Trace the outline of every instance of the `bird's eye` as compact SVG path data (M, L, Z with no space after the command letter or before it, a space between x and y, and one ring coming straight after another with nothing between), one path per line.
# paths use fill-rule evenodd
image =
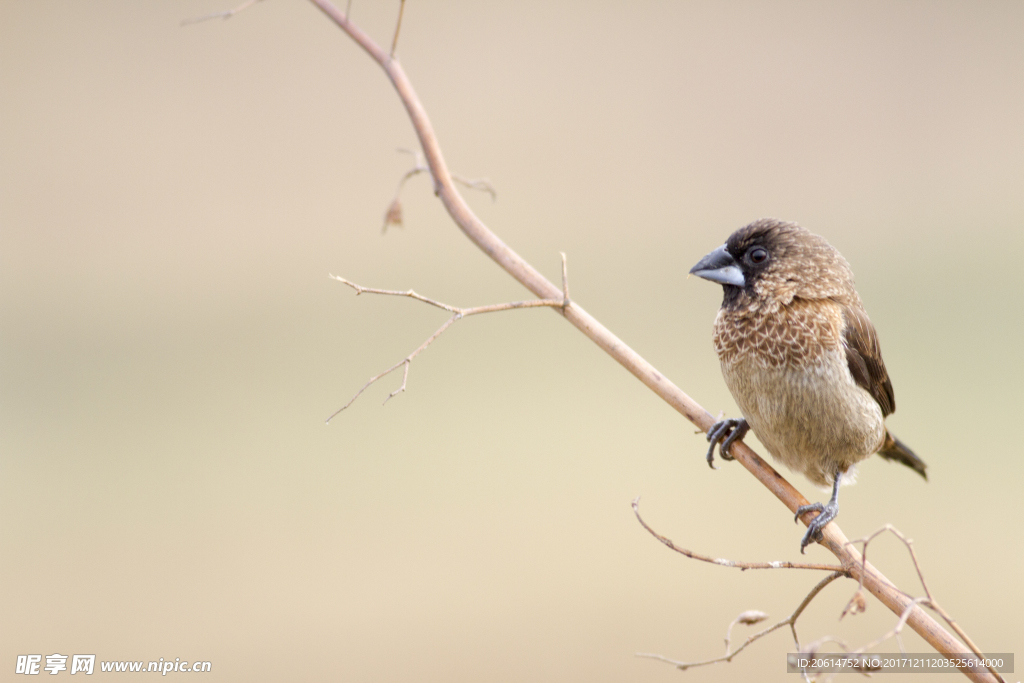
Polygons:
M750 263L759 264L763 262L768 258L768 251L762 247L752 247L747 253L747 258Z

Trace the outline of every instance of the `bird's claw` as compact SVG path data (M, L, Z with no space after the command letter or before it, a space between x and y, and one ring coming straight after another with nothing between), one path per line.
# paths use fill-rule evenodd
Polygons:
M822 529L837 516L838 510L838 504L831 501L827 504L823 504L819 502L799 507L795 516L795 521L799 521L800 516L806 512L816 511L819 513L809 524L806 532L801 541L801 554L805 554L805 549L811 542L820 542L823 537Z
M722 460L734 460L729 451L732 445L737 439L742 439L749 429L749 425L745 419L730 418L716 422L709 430L707 434L707 439L710 443L706 458L709 465L712 469L717 469L714 464L714 452L716 445L721 444L719 449Z

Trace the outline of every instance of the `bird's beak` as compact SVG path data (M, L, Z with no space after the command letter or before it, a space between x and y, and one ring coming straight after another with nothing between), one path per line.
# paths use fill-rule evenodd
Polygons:
M709 253L696 264L689 272L702 278L725 285L744 287L746 283L744 275L727 249L725 244Z

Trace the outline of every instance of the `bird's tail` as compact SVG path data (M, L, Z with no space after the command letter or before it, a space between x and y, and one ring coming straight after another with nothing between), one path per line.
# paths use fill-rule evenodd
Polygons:
M888 460L893 461L897 461L911 468L920 474L927 481L926 469L927 465L903 443L886 430L885 438L881 448L878 452L879 455Z

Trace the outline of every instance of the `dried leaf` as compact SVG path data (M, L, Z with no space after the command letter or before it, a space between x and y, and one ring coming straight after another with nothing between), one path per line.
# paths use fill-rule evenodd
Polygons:
M401 227L403 224L403 217L402 206L399 199L396 197L389 206L386 212L382 232L386 232L387 228L392 225Z
M862 590L858 589L845 608L840 616L840 620L848 614L855 615L866 611L867 603Z
M747 625L752 625L763 621L769 617L769 615L763 612L756 610L750 610L742 613L736 618L736 622Z

